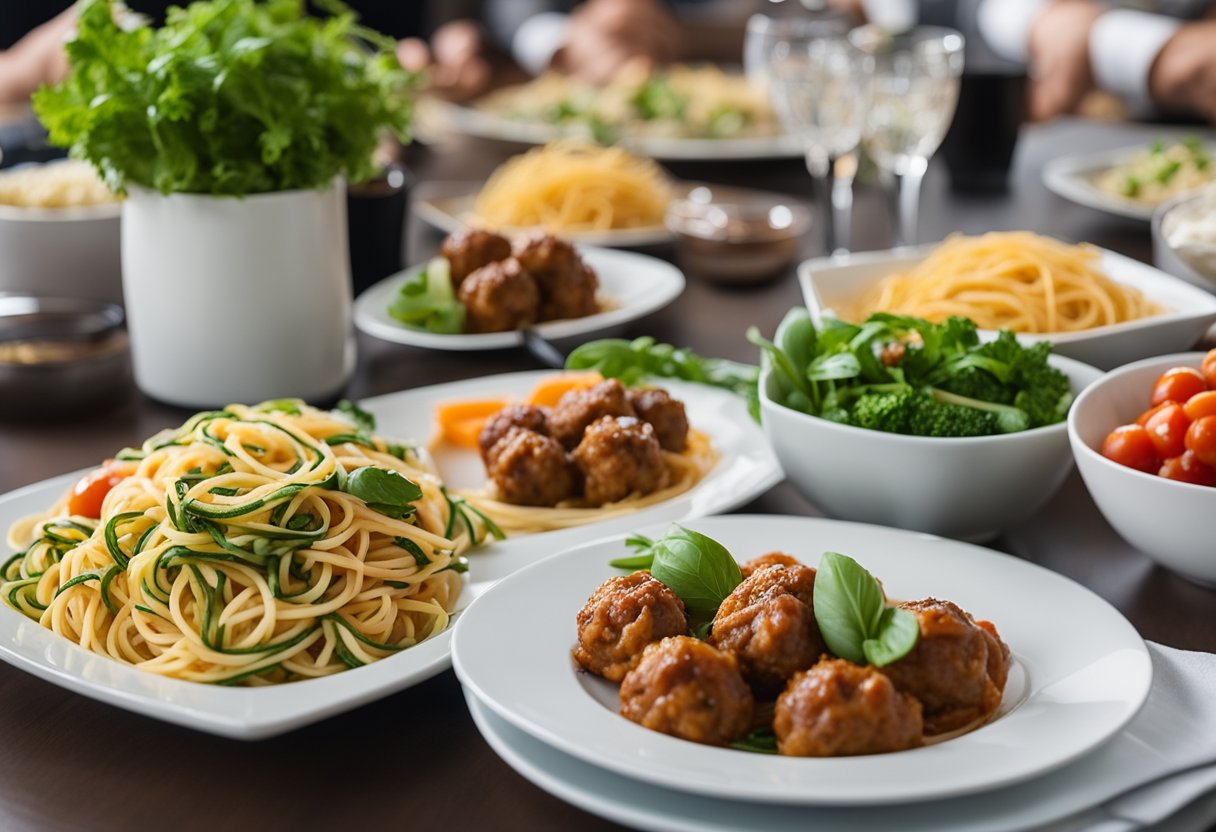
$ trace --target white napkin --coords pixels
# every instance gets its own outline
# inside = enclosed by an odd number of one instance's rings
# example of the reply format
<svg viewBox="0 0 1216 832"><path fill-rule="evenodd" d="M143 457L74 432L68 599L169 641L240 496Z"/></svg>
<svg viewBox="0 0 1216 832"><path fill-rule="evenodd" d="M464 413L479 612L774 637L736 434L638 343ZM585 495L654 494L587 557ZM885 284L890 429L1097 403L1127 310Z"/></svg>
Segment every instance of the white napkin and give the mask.
<svg viewBox="0 0 1216 832"><path fill-rule="evenodd" d="M1109 777L1109 785L1122 787L1115 796L1098 806L1036 829L1041 832L1204 832L1216 825L1216 655L1175 649L1149 642L1154 671L1153 686L1144 707L1105 754L1100 755L1103 765L1090 776Z"/></svg>

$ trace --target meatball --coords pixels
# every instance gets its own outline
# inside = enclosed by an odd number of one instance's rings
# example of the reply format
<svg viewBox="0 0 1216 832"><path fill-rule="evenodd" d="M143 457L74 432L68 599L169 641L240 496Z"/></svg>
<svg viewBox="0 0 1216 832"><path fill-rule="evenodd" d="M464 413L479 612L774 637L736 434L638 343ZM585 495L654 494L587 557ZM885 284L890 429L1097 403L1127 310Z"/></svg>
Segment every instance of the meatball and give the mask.
<svg viewBox="0 0 1216 832"><path fill-rule="evenodd" d="M614 577L600 585L577 615L578 644L573 651L574 658L581 667L614 682L619 682L636 663L647 645L669 636L687 634L688 624L683 602L672 590L644 570L625 576Z"/></svg>
<svg viewBox="0 0 1216 832"><path fill-rule="evenodd" d="M527 404L517 403L505 407L487 419L478 437L478 444L483 463L489 468L492 461L489 450L514 427L521 427L543 435L547 435L547 418L544 409Z"/></svg>
<svg viewBox="0 0 1216 832"><path fill-rule="evenodd" d="M773 725L780 753L791 756L814 757L849 756L893 752L921 746L923 741L921 704L914 698L898 690L888 677L875 668L857 665L842 659L821 661L810 669L795 675L784 692L778 697Z"/></svg>
<svg viewBox="0 0 1216 832"><path fill-rule="evenodd" d="M608 379L589 388L573 390L564 394L553 409L548 420L550 434L568 449L574 449L582 439L585 429L593 422L605 416L636 416L625 389L618 380Z"/></svg>
<svg viewBox="0 0 1216 832"><path fill-rule="evenodd" d="M770 566L780 566L784 567L802 565L796 558L788 554L780 552L773 552L758 556L740 564L741 573L745 579L761 569Z"/></svg>
<svg viewBox="0 0 1216 832"><path fill-rule="evenodd" d="M746 678L761 693L775 693L794 673L812 666L826 649L813 613L813 591L816 572L812 567L796 564L789 566L768 566L752 573L721 604L711 624L710 643L737 655Z"/></svg>
<svg viewBox="0 0 1216 832"><path fill-rule="evenodd" d="M466 329L471 332L490 332L509 331L528 326L535 322L539 303L539 295L535 281L515 260L490 263L469 274L461 284L458 293L458 298L466 306Z"/></svg>
<svg viewBox="0 0 1216 832"><path fill-rule="evenodd" d="M497 488L499 498L506 502L519 505L552 507L576 494L576 473L565 452L554 440L533 431L514 426L491 450L493 462L488 471Z"/></svg>
<svg viewBox="0 0 1216 832"><path fill-rule="evenodd" d="M511 256L511 244L507 239L492 232L482 229L466 229L448 236L442 245L441 254L449 261L451 280L456 289L468 275L490 263L504 260Z"/></svg>
<svg viewBox="0 0 1216 832"><path fill-rule="evenodd" d="M620 688L620 714L646 728L695 742L713 745L723 745L745 736L751 726L754 704L752 693L742 678L736 658L694 638L682 635L666 638L647 647L636 667L625 676Z"/></svg>
<svg viewBox="0 0 1216 832"><path fill-rule="evenodd" d="M687 448L689 425L684 405L681 401L674 399L664 390L657 388L638 388L628 390L627 396L638 417L652 425L663 449L674 452L682 452Z"/></svg>
<svg viewBox="0 0 1216 832"><path fill-rule="evenodd" d="M616 417L606 416L593 423L585 432L582 440L571 456L583 476L583 495L587 505L596 506L617 502L633 494L647 495L665 486L668 473L660 446L650 425L631 417Z"/></svg>
<svg viewBox="0 0 1216 832"><path fill-rule="evenodd" d="M920 630L918 642L908 656L882 668L900 690L917 698L923 705L925 734L937 734L955 730L985 719L995 712L1001 701L1009 663L1008 649L995 634L995 629L982 627L966 612L951 602L929 599L899 605L918 617Z"/></svg>
<svg viewBox="0 0 1216 832"><path fill-rule="evenodd" d="M587 267L571 244L550 235L539 235L517 240L512 254L535 278L540 289L541 305L539 321L583 317L600 311L597 299L598 279L594 271Z"/></svg>

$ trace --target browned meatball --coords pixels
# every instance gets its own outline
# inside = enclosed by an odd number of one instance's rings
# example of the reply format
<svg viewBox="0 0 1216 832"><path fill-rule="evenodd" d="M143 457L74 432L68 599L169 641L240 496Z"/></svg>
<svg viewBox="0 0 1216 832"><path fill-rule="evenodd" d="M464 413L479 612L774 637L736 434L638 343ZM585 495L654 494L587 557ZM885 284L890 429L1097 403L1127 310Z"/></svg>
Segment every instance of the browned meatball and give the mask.
<svg viewBox="0 0 1216 832"><path fill-rule="evenodd" d="M611 578L597 588L577 616L578 644L572 652L580 667L618 683L637 662L646 646L668 636L686 634L688 627L684 604L672 590L644 570L629 575Z"/></svg>
<svg viewBox="0 0 1216 832"><path fill-rule="evenodd" d="M571 456L583 475L583 495L587 505L596 506L617 502L632 494L646 495L658 490L666 484L668 473L660 446L650 425L631 417L615 417L605 416L587 428L581 441Z"/></svg>
<svg viewBox="0 0 1216 832"><path fill-rule="evenodd" d="M636 667L625 676L620 688L620 714L646 728L695 742L713 745L722 745L744 737L750 728L754 705L752 693L742 678L736 658L690 636L675 636L647 646Z"/></svg>
<svg viewBox="0 0 1216 832"><path fill-rule="evenodd" d="M812 567L796 564L791 566L769 566L756 571L742 582L721 604L712 622L709 642L738 656L745 676L758 692L772 692L780 688L794 674L811 666L826 649L813 613L813 591L816 572Z"/></svg>
<svg viewBox="0 0 1216 832"><path fill-rule="evenodd" d="M564 394L550 413L548 422L550 434L568 449L574 449L582 439L585 429L593 422L605 416L636 416L625 389L617 379L608 379L589 388L572 390Z"/></svg>
<svg viewBox="0 0 1216 832"><path fill-rule="evenodd" d="M777 551L758 556L740 564L741 573L745 579L760 569L771 566L796 566L802 564L796 558L788 554Z"/></svg>
<svg viewBox="0 0 1216 832"><path fill-rule="evenodd" d="M683 402L672 398L667 391L657 388L643 388L628 389L627 396L638 417L652 425L663 449L674 452L682 452L687 448L689 425Z"/></svg>
<svg viewBox="0 0 1216 832"><path fill-rule="evenodd" d="M514 427L521 427L547 436L547 417L544 409L523 403L516 403L505 407L487 419L478 437L479 450L484 464L490 468L491 460L490 449Z"/></svg>
<svg viewBox="0 0 1216 832"><path fill-rule="evenodd" d="M971 615L950 602L931 598L899 605L918 617L920 627L919 642L906 657L882 668L900 690L917 698L924 706L925 734L937 734L955 730L989 717L1000 704L1008 668L1008 649L993 632L978 625Z"/></svg>
<svg viewBox="0 0 1216 832"><path fill-rule="evenodd" d="M466 306L466 330L470 332L490 332L509 331L528 326L535 322L539 303L539 296L535 281L515 260L508 260L487 264L468 275L458 289L458 298Z"/></svg>
<svg viewBox="0 0 1216 832"><path fill-rule="evenodd" d="M921 746L923 742L921 705L916 699L897 690L889 678L873 667L860 666L841 659L821 661L810 669L795 675L777 701L773 726L780 754L807 757L849 756L893 752Z"/></svg>
<svg viewBox="0 0 1216 832"><path fill-rule="evenodd" d="M540 288L541 304L539 321L583 317L600 311L595 295L598 289L598 279L594 272L586 266L572 245L551 235L539 235L516 240L513 255L535 278Z"/></svg>
<svg viewBox="0 0 1216 832"><path fill-rule="evenodd" d="M576 473L565 452L554 440L533 431L514 426L491 450L492 464L488 472L496 485L499 499L512 504L552 507L576 494Z"/></svg>
<svg viewBox="0 0 1216 832"><path fill-rule="evenodd" d="M449 261L451 280L454 288L458 288L464 279L474 271L490 263L504 260L511 256L511 243L503 237L483 229L466 229L452 234L442 243L441 254Z"/></svg>

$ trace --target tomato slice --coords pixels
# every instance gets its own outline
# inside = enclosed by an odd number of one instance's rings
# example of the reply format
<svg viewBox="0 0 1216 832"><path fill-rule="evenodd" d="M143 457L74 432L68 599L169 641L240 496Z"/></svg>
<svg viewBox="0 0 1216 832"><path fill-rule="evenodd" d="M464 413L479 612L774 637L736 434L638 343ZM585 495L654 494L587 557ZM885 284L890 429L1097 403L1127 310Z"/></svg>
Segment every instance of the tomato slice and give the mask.
<svg viewBox="0 0 1216 832"><path fill-rule="evenodd" d="M1148 473L1157 473L1161 465L1161 460L1145 427L1133 424L1120 426L1111 432L1103 443L1102 451L1103 455L1115 462Z"/></svg>
<svg viewBox="0 0 1216 832"><path fill-rule="evenodd" d="M1208 352L1202 361L1202 373L1210 390L1216 390L1216 348Z"/></svg>
<svg viewBox="0 0 1216 832"><path fill-rule="evenodd" d="M1174 367L1169 369L1157 379L1152 392L1151 404L1156 405L1169 401L1184 403L1188 401L1192 396L1207 390L1208 386L1203 374L1200 370L1193 367Z"/></svg>
<svg viewBox="0 0 1216 832"><path fill-rule="evenodd" d="M1204 486L1216 487L1216 469L1200 461L1191 450L1176 457L1165 460L1159 471L1160 476L1174 480Z"/></svg>
<svg viewBox="0 0 1216 832"><path fill-rule="evenodd" d="M86 474L74 487L68 505L68 512L73 515L97 519L101 517L104 500L113 487L133 472L130 465L110 460L105 465Z"/></svg>
<svg viewBox="0 0 1216 832"><path fill-rule="evenodd" d="M1160 458L1167 459L1181 455L1186 450L1185 437L1191 421L1187 416L1182 405L1175 403L1171 403L1161 407L1148 419L1144 426Z"/></svg>
<svg viewBox="0 0 1216 832"><path fill-rule="evenodd" d="M1193 422L1186 432L1185 445L1188 451L1192 451L1200 461L1210 466L1216 466L1216 416L1206 416Z"/></svg>

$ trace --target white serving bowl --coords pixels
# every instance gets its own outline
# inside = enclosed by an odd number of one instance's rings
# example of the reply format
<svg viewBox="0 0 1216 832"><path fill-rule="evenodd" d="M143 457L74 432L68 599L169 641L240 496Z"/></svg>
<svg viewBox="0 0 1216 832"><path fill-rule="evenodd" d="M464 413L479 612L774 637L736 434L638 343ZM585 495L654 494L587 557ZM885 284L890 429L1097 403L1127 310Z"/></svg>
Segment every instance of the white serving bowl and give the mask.
<svg viewBox="0 0 1216 832"><path fill-rule="evenodd" d="M1216 292L1216 240L1209 244L1192 244L1177 249L1168 242L1179 220L1195 210L1211 214L1216 212L1216 187L1210 186L1199 191L1183 195L1163 203L1154 211L1151 224L1153 259L1155 266L1166 272L1210 292Z"/></svg>
<svg viewBox="0 0 1216 832"><path fill-rule="evenodd" d="M0 292L88 299L122 304L120 236L121 202L79 207L41 208L0 205Z"/></svg>
<svg viewBox="0 0 1216 832"><path fill-rule="evenodd" d="M1151 266L1103 248L1099 266L1113 280L1137 288L1168 311L1161 315L1080 332L1017 336L1026 343L1045 339L1053 344L1053 352L1106 370L1142 358L1187 349L1193 346L1216 320L1216 297ZM803 262L798 269L799 280L805 302L815 320L862 292L886 275L912 268L927 256L936 245L815 259Z"/></svg>
<svg viewBox="0 0 1216 832"><path fill-rule="evenodd" d="M1216 587L1216 537L1212 530L1212 519L1216 512L1216 488L1174 481L1117 464L1101 455L1100 448L1109 432L1120 425L1132 423L1149 405L1153 383L1164 371L1174 366L1200 366L1204 352L1189 352L1157 357L1136 362L1111 372L1086 390L1074 403L1068 418L1069 438L1080 474L1102 515L1123 538L1162 565L1197 583Z"/></svg>
<svg viewBox="0 0 1216 832"><path fill-rule="evenodd" d="M1072 466L1065 423L1009 434L980 437L944 438L909 436L843 425L785 407L769 397L775 380L766 360L759 384L763 426L789 481L806 498L833 517L874 523L969 540L984 540L1036 513L1062 484ZM1049 362L1069 376L1074 396L1102 376L1099 370L1074 360L1052 355Z"/></svg>

